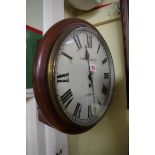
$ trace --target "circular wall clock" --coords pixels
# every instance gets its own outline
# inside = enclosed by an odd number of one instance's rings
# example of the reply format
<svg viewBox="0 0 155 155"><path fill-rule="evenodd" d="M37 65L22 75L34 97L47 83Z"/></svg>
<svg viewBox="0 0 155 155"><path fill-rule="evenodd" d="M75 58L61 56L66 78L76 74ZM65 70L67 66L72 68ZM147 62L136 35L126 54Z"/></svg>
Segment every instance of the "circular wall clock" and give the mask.
<svg viewBox="0 0 155 155"><path fill-rule="evenodd" d="M38 45L33 68L33 73L34 91L39 110L45 123L65 133L72 134L76 134L84 132L90 129L98 123L104 115L108 108L112 97L114 85L114 68L112 58L107 44L99 32L89 23L83 20L75 18L68 18L57 23L50 28L39 43Z"/></svg>

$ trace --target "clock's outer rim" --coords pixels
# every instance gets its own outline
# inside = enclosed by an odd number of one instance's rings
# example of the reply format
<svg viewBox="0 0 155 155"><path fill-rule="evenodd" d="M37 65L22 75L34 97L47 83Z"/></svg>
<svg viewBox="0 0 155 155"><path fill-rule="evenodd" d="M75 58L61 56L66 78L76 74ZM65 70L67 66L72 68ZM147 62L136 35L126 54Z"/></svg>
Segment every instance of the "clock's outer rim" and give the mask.
<svg viewBox="0 0 155 155"><path fill-rule="evenodd" d="M66 29L73 28L77 28L82 26L85 27L90 27L94 29L98 32L92 25L85 21L77 18L67 18L69 19L62 20L51 27L46 33L43 38L39 43L35 56L33 68L33 84L35 97L39 108L47 122L49 126L53 126L57 129L65 133L71 134L75 134L82 133L88 130L94 126L97 122L93 125L91 126L83 127L76 125L75 124L62 119L58 113L56 112L55 108L52 103L50 96L50 93L48 87L48 82L47 71L49 58L53 47L55 43L55 42L59 37L65 30ZM110 56L112 55L109 52ZM111 97L108 99L111 100ZM109 108L109 103L108 106ZM107 111L108 107L106 110Z"/></svg>

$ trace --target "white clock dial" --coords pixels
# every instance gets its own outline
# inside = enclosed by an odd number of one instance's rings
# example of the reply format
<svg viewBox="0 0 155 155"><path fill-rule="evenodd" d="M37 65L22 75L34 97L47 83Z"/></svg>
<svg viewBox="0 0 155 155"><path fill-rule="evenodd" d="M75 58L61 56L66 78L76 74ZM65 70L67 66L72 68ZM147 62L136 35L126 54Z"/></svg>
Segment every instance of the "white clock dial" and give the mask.
<svg viewBox="0 0 155 155"><path fill-rule="evenodd" d="M60 46L55 64L55 70L54 68L55 76L55 85L58 98L60 105L62 110L69 119L76 124L83 126L87 126L95 124L104 114L109 104L112 93L112 90L114 82L114 71L111 56L108 48L105 42L97 32L89 28L82 27L74 30L69 33Z"/></svg>

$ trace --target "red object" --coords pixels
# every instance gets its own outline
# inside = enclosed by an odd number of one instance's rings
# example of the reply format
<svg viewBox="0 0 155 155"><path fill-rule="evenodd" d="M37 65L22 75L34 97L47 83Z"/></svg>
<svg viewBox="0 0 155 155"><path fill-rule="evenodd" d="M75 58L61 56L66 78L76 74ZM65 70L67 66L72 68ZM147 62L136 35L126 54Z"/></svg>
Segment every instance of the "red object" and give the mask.
<svg viewBox="0 0 155 155"><path fill-rule="evenodd" d="M30 30L31 31L42 35L44 33L42 31L28 25L26 25L26 30Z"/></svg>
<svg viewBox="0 0 155 155"><path fill-rule="evenodd" d="M109 4L99 5L95 7L90 10L91 11L104 7L108 6L109 5L113 3L107 3Z"/></svg>

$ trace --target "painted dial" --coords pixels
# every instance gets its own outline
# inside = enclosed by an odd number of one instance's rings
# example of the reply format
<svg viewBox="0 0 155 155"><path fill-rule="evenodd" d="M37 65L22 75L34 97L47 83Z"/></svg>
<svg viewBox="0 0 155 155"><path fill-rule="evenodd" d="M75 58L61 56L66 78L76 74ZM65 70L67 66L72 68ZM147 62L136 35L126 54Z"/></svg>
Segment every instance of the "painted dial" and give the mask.
<svg viewBox="0 0 155 155"><path fill-rule="evenodd" d="M98 32L90 28L82 27L73 30L68 34L62 42L58 51L55 62L54 75L55 75L54 80L57 97L62 111L66 116L69 120L78 125L83 126L89 126L95 124L104 114L109 104L109 101L111 97L114 80L114 73L112 61L110 53L108 48L105 42L99 36Z"/></svg>

